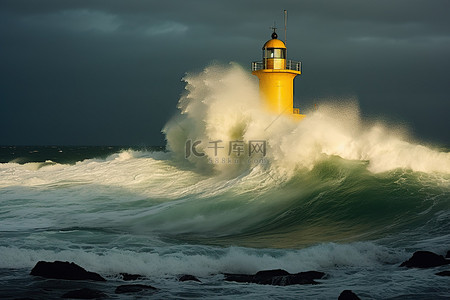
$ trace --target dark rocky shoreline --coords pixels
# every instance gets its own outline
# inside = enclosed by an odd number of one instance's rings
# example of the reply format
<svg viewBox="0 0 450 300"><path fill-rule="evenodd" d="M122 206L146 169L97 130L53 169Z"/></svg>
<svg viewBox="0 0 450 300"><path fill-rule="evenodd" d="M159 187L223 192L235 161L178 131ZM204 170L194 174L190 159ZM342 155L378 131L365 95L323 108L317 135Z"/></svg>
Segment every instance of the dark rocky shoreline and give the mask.
<svg viewBox="0 0 450 300"><path fill-rule="evenodd" d="M230 281L244 283L251 283L267 285L285 286L289 285L302 284L318 284L320 283L314 280L326 278L326 274L322 272L314 271L302 272L294 274L291 274L284 270L279 269L275 270L266 270L260 271L253 275L237 274L232 274L224 273L225 281Z"/></svg>
<svg viewBox="0 0 450 300"><path fill-rule="evenodd" d="M31 271L30 275L45 279L50 280L49 284L54 284L54 286L65 286L65 289L55 288L55 292L59 290L60 292L59 298L70 299L98 299L114 297L121 294L134 295L141 297L145 297L153 295L164 289L141 283L128 283L132 281L148 280L145 276L138 274L119 273L115 278L118 282L113 289L110 284L108 287L101 283L109 281L97 273L88 271L72 262L67 262L57 261L51 262L39 261ZM253 275L249 274L237 274L223 273L223 281L242 283L240 284L254 284L279 286L298 285L311 285L326 284L328 276L325 272L313 271L301 272L292 274L284 270L278 269L274 270L262 270ZM445 257L429 251L416 251L409 259L398 266L401 268L412 268L427 269L449 265L450 263L450 251L448 251ZM344 289L340 295L335 296L340 300L351 300L360 299L353 291ZM191 281L201 285L203 283L196 277L189 274L183 274L178 276L178 281L181 282ZM435 274L438 276L450 276L450 270L445 270ZM78 288L70 288L70 282L78 282ZM10 298L13 299L42 299L40 298L26 297L24 298Z"/></svg>

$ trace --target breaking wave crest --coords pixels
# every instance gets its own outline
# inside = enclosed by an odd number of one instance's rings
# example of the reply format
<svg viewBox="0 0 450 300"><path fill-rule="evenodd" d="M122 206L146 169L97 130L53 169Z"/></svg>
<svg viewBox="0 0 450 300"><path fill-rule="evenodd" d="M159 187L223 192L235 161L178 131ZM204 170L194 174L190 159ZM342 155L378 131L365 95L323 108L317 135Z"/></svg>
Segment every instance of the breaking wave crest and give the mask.
<svg viewBox="0 0 450 300"><path fill-rule="evenodd" d="M450 153L436 150L410 141L406 130L401 126L395 126L381 122L371 122L362 120L356 98L330 103L320 103L317 110L306 112L307 117L299 123L285 115L274 115L267 112L262 108L258 95L257 80L235 63L228 66L211 65L198 74L185 75L186 91L179 101L180 114L172 118L162 131L166 134L167 147L179 161L186 162L187 141L199 141L196 150L206 156L189 155L188 161L200 171L213 170L220 174L233 175L239 174L262 161L258 159L236 159L236 153L231 153L232 161L228 160L230 150L226 147L233 141L242 141L246 150L251 141L267 141L266 160L271 171L291 178L298 169L311 169L319 162L332 156L337 156L347 160L367 161L367 169L374 173L379 173L399 169L430 173L436 172L446 174L450 173ZM222 153L216 153L214 141L221 141Z"/></svg>

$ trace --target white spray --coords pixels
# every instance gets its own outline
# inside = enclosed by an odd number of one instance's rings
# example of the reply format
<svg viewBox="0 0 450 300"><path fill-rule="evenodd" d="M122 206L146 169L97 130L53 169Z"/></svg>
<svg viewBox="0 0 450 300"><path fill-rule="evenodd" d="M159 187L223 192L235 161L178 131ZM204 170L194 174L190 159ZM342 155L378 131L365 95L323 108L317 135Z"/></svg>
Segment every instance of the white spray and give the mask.
<svg viewBox="0 0 450 300"><path fill-rule="evenodd" d="M290 176L299 168L312 169L316 163L330 156L338 156L344 159L368 161L368 168L371 172L378 173L400 168L423 172L450 173L450 153L436 151L427 147L409 142L401 129L394 130L380 122L373 124L362 120L356 99L347 99L338 103L322 103L317 111L308 112L307 117L299 123L287 116L272 115L263 109L258 94L257 79L238 65L231 64L227 66L211 65L198 74L188 74L184 79L187 83L186 92L179 101L180 115L175 116L165 127L163 131L166 135L168 149L179 159L186 161L187 141L199 141L196 150L206 154L202 157L191 155L187 158L188 162L195 164L198 170L213 169L220 174L240 172L250 165L255 165L254 161L239 156L239 164L231 163L226 157L237 158L228 148L231 141L243 141L246 148L252 140L266 141L267 147L264 161L272 170ZM212 141L222 141L221 154L214 151Z"/></svg>

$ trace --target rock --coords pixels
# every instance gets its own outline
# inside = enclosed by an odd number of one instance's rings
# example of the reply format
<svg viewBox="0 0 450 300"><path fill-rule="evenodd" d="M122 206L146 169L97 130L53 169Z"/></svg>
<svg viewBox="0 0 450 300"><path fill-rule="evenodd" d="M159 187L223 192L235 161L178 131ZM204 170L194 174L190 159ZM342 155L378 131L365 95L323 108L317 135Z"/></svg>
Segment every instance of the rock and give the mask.
<svg viewBox="0 0 450 300"><path fill-rule="evenodd" d="M122 277L122 280L127 281L131 281L135 280L144 279L144 276L137 274L120 273L119 275Z"/></svg>
<svg viewBox="0 0 450 300"><path fill-rule="evenodd" d="M254 275L241 274L237 274L225 273L224 276L225 276L224 280L226 281L230 281L244 283L252 283L253 281Z"/></svg>
<svg viewBox="0 0 450 300"><path fill-rule="evenodd" d="M178 279L180 282L189 281L194 281L201 282L198 278L192 275L183 275Z"/></svg>
<svg viewBox="0 0 450 300"><path fill-rule="evenodd" d="M87 271L83 268L73 263L59 261L51 262L39 261L31 271L30 275L37 276L54 279L79 280L107 281L103 277L96 273Z"/></svg>
<svg viewBox="0 0 450 300"><path fill-rule="evenodd" d="M252 283L262 284L266 284L281 285L283 284L279 284L283 281L282 278L283 276L287 276L291 275L287 271L279 269L275 269L277 270L265 270L257 272L253 277ZM275 280L278 284L273 283Z"/></svg>
<svg viewBox="0 0 450 300"><path fill-rule="evenodd" d="M117 294L128 293L134 293L142 291L151 291L153 292L158 290L154 287L149 285L138 284L134 284L132 285L123 285L119 286L115 289L115 293Z"/></svg>
<svg viewBox="0 0 450 300"><path fill-rule="evenodd" d="M86 288L82 288L82 289L71 291L68 292L63 295L62 294L62 298L81 299L91 299L104 298L108 296L104 293L98 290Z"/></svg>
<svg viewBox="0 0 450 300"><path fill-rule="evenodd" d="M323 272L315 271L309 271L305 272L301 272L296 274L296 275L300 275L304 277L305 278L310 278L311 280L318 279L322 279L327 275Z"/></svg>
<svg viewBox="0 0 450 300"><path fill-rule="evenodd" d="M450 271L444 271L436 273L436 275L441 276L450 276Z"/></svg>
<svg viewBox="0 0 450 300"><path fill-rule="evenodd" d="M360 300L360 298L354 293L350 290L345 290L339 295L338 300Z"/></svg>
<svg viewBox="0 0 450 300"><path fill-rule="evenodd" d="M416 251L410 259L404 262L399 266L401 267L414 268L427 268L440 266L450 264L450 260L446 260L442 255L439 255L432 252L426 251Z"/></svg>
<svg viewBox="0 0 450 300"><path fill-rule="evenodd" d="M251 283L282 286L298 284L319 284L313 279L320 279L324 277L325 273L316 271L302 272L295 274L291 274L284 270L276 269L278 270L272 270L258 271L255 275L235 274L225 274L225 281L231 281L245 283Z"/></svg>

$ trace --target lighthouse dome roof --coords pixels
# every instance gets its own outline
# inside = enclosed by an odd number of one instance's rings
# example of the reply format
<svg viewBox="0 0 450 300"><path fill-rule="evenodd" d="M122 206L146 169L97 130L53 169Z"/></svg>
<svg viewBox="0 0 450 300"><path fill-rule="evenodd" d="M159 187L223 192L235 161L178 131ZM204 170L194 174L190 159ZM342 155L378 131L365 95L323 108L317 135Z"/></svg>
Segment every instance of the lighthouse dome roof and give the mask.
<svg viewBox="0 0 450 300"><path fill-rule="evenodd" d="M264 44L263 49L268 48L281 48L285 49L286 47L283 41L280 40L275 38L268 41Z"/></svg>

